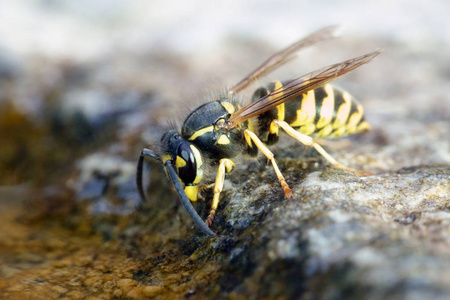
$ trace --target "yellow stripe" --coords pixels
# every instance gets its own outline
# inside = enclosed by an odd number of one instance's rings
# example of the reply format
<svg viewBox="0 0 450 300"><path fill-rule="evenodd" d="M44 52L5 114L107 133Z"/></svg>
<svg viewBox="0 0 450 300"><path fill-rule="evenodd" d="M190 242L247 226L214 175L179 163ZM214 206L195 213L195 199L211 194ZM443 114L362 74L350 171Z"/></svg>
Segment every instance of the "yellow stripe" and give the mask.
<svg viewBox="0 0 450 300"><path fill-rule="evenodd" d="M351 96L348 92L344 91L342 96L343 96L344 103L342 103L339 107L337 111L336 118L333 124L333 129L336 129L341 127L344 126L348 118L351 108L351 102L352 104Z"/></svg>
<svg viewBox="0 0 450 300"><path fill-rule="evenodd" d="M363 113L363 108L361 105L357 105L357 111L352 114L349 119L347 126L347 133L350 134L355 133L357 128L357 126L362 117Z"/></svg>
<svg viewBox="0 0 450 300"><path fill-rule="evenodd" d="M284 121L285 117L285 104L283 103L277 106L277 119L281 121Z"/></svg>
<svg viewBox="0 0 450 300"><path fill-rule="evenodd" d="M285 106L283 102L282 104L278 105L277 108L277 119L283 121L284 121L285 115ZM274 90L276 90L281 89L283 85L282 84L280 81L274 81L275 87L274 85Z"/></svg>
<svg viewBox="0 0 450 300"><path fill-rule="evenodd" d="M331 138L338 137L345 135L346 135L346 127L341 127L339 128L334 131L333 132L329 137Z"/></svg>
<svg viewBox="0 0 450 300"><path fill-rule="evenodd" d="M325 137L329 136L332 131L332 126L333 125L329 124L327 125L317 133L317 137Z"/></svg>
<svg viewBox="0 0 450 300"><path fill-rule="evenodd" d="M295 127L301 126L305 124L313 122L315 118L316 111L314 90L312 90L303 95L303 97L301 105L301 109L297 111L297 117L295 121L289 124L290 126Z"/></svg>
<svg viewBox="0 0 450 300"><path fill-rule="evenodd" d="M361 122L358 126L357 129L358 134L360 132L366 131L371 129L371 128L370 124L366 121Z"/></svg>
<svg viewBox="0 0 450 300"><path fill-rule="evenodd" d="M235 108L233 104L229 102L225 101L220 102L220 104L226 109L228 113L233 114L235 112Z"/></svg>
<svg viewBox="0 0 450 300"><path fill-rule="evenodd" d="M199 151L195 146L191 145L190 146L191 150L193 151L197 166L200 167L202 164L202 157Z"/></svg>
<svg viewBox="0 0 450 300"><path fill-rule="evenodd" d="M322 101L322 105L320 111L320 116L319 120L316 125L317 128L321 128L330 123L332 119L334 111L335 100L334 95L333 88L330 84L326 84L324 88L324 89L327 94L327 98L326 96Z"/></svg>
<svg viewBox="0 0 450 300"><path fill-rule="evenodd" d="M312 134L312 132L313 134L316 128L314 124L312 123L308 123L310 124L305 125L301 127L300 127L298 131L303 134L308 135Z"/></svg>
<svg viewBox="0 0 450 300"><path fill-rule="evenodd" d="M193 141L191 140L195 140L198 137L205 133L210 132L211 132L215 129L214 128L211 124L211 126L206 127L195 132L188 140Z"/></svg>
<svg viewBox="0 0 450 300"><path fill-rule="evenodd" d="M196 174L196 176L193 182L194 184L198 184L201 180L203 176L203 170L201 167L203 163L202 158L202 157L199 151L195 146L191 145L190 146L191 150L193 151L197 167Z"/></svg>
<svg viewBox="0 0 450 300"><path fill-rule="evenodd" d="M275 91L283 87L282 86L282 85L280 81L276 80L272 83L274 83L274 90L272 91Z"/></svg>

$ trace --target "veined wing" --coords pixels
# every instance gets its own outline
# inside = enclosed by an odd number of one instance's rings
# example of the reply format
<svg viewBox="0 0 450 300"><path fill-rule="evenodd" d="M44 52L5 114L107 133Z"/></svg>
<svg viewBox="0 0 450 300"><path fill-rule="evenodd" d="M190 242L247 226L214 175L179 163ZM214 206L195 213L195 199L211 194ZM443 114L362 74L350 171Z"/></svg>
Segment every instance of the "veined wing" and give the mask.
<svg viewBox="0 0 450 300"><path fill-rule="evenodd" d="M232 128L248 119L261 114L297 96L322 86L335 80L341 76L369 62L384 50L380 49L370 53L325 67L312 72L293 80L256 101L251 103L240 109L230 117L225 127L228 128Z"/></svg>
<svg viewBox="0 0 450 300"><path fill-rule="evenodd" d="M339 36L342 28L341 26L330 26L319 30L298 41L290 46L278 52L270 57L258 67L238 83L231 88L228 92L232 95L236 94L245 88L250 84L256 80L256 79L266 75L294 58L296 54L296 52L303 48L307 47L322 41L331 39Z"/></svg>

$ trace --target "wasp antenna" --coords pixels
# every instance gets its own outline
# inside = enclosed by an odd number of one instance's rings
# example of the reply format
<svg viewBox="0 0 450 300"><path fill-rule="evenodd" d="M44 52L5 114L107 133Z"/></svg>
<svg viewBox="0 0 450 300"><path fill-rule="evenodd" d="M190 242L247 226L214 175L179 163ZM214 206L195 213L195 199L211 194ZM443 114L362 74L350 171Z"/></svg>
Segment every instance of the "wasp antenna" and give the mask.
<svg viewBox="0 0 450 300"><path fill-rule="evenodd" d="M136 177L136 186L137 186L140 197L143 202L147 202L148 201L143 187L143 165L145 157L148 157L160 160L159 156L157 155L152 151L150 149L144 148L141 152L138 162L137 166Z"/></svg>
<svg viewBox="0 0 450 300"><path fill-rule="evenodd" d="M156 153L151 150L147 148L144 148L141 152L141 156L149 157L157 160L160 160L160 158Z"/></svg>
<svg viewBox="0 0 450 300"><path fill-rule="evenodd" d="M197 213L189 200L186 195L175 171L170 160L165 161L165 166L168 172L168 174L177 192L181 202L193 220L195 224L199 227L201 231L208 235L212 237L217 235L204 223L204 222Z"/></svg>

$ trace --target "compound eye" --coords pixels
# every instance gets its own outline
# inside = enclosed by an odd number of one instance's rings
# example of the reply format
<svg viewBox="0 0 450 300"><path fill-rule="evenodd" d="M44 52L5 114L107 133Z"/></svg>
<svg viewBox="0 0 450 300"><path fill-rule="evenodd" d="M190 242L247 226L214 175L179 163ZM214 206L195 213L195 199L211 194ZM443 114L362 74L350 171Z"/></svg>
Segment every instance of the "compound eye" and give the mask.
<svg viewBox="0 0 450 300"><path fill-rule="evenodd" d="M190 147L190 143L185 142L180 144L177 150L176 167L178 171L178 175L185 185L188 184L193 183L197 175L197 165L195 157L193 151Z"/></svg>

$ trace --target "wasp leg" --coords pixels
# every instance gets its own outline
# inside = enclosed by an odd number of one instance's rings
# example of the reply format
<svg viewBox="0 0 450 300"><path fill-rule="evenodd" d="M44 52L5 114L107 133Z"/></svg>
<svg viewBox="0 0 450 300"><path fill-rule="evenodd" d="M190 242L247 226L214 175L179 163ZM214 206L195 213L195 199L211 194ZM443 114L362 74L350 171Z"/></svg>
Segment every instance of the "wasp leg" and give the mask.
<svg viewBox="0 0 450 300"><path fill-rule="evenodd" d="M318 144L310 137L297 131L286 123L285 121L273 120L270 127L270 131L271 131L280 127L287 133L305 145L313 147L335 167L345 170L357 173L360 175L374 175L370 172L359 171L345 166L337 161L332 157Z"/></svg>
<svg viewBox="0 0 450 300"><path fill-rule="evenodd" d="M215 217L216 211L218 207L220 194L223 189L223 186L225 177L225 173L229 173L233 170L234 166L234 162L232 160L224 158L225 159L221 159L216 177L214 189L214 194L210 212L206 221L205 220L205 224L209 227L212 223Z"/></svg>
<svg viewBox="0 0 450 300"><path fill-rule="evenodd" d="M244 132L246 139L251 139L266 157L271 161L276 174L281 185L284 191L286 197L289 198L292 196L292 192L285 180L283 176L278 167L273 154L253 132L247 129Z"/></svg>

